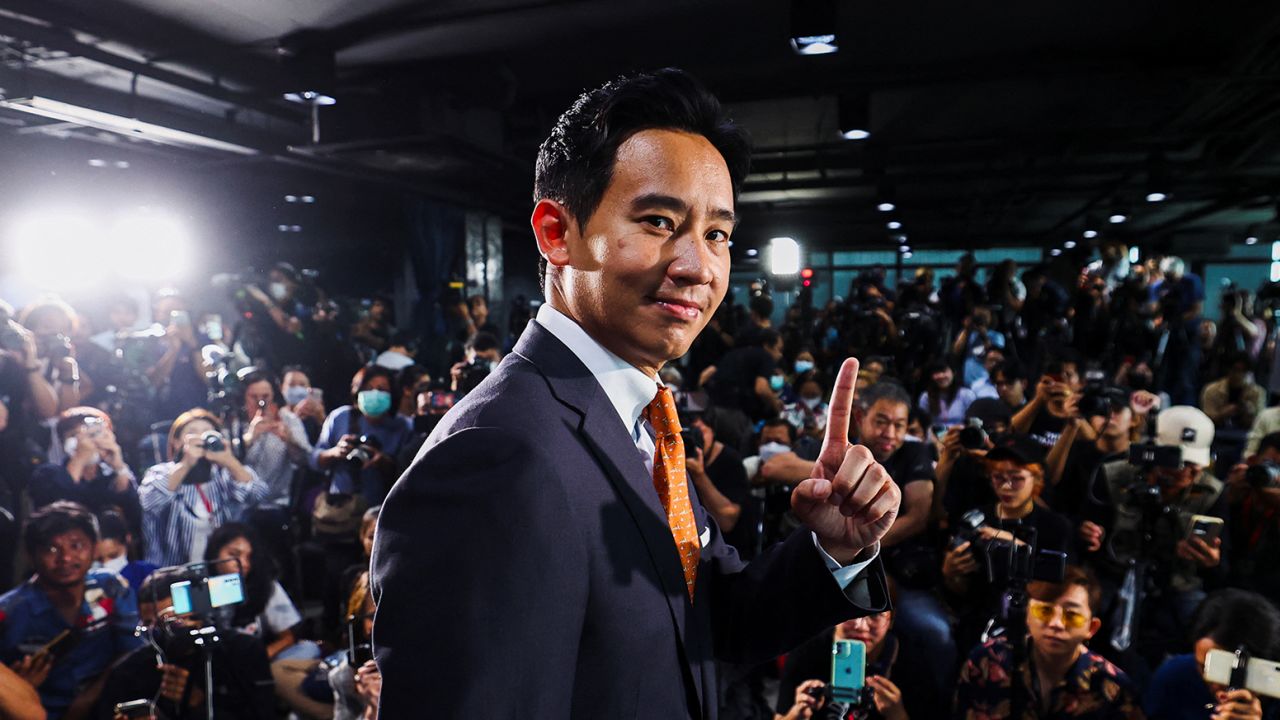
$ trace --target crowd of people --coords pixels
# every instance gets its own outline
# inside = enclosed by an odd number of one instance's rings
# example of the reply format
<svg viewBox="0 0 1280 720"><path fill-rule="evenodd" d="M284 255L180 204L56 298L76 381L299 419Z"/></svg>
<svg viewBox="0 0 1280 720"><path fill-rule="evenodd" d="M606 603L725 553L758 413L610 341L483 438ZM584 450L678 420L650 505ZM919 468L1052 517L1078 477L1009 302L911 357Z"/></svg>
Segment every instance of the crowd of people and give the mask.
<svg viewBox="0 0 1280 720"><path fill-rule="evenodd" d="M822 441L835 371L847 356L861 358L850 441L865 446L902 489L901 509L879 552L890 581L891 611L839 624L766 666L723 668L720 691L723 718L1274 717L1273 701L1242 686L1205 679L1205 658L1218 651L1280 661L1280 409L1267 406L1276 321L1251 292L1231 286L1214 298L1176 256L1130 264L1125 246L1109 241L1084 268L995 266L981 269L969 254L941 284L927 268L890 286L882 268L863 271L844 297L815 308L806 290L781 313L764 286L725 303L685 357L659 374L677 397L689 481L728 542L747 559L766 551L798 526L790 513L790 489L810 475ZM391 298L345 303L330 298L307 275L282 262L257 281L239 277L228 287L229 308L202 308L172 290L157 293L146 308L126 294L83 312L52 296L16 309L0 304L0 694L0 718L118 717L141 699L160 717L200 717L208 702L225 717L373 718L382 682L369 649L374 602L367 576L380 503L444 414L494 370L530 318L527 305L500 331L483 297L453 298L430 340L396 328ZM844 639L863 642L867 693L854 700L832 694L831 645ZM185 589L237 574L244 599L220 607L196 607ZM1221 320L1204 319L1205 301L1221 302Z"/></svg>

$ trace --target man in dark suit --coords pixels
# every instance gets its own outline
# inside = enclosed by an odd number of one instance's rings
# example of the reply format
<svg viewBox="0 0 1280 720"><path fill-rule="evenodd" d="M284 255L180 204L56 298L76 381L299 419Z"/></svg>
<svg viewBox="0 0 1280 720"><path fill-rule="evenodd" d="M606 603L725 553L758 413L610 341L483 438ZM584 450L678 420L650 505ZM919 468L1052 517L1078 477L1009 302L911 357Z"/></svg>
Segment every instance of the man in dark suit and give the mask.
<svg viewBox="0 0 1280 720"><path fill-rule="evenodd" d="M889 604L877 555L880 539L895 519L901 493L868 451L847 441L858 361L849 358L838 376L823 454L793 496L793 509L807 527L746 565L728 545L689 487L671 393L655 380L661 365L684 354L726 295L735 198L750 156L744 135L724 117L717 100L682 71L666 70L612 82L583 96L560 119L539 153L532 224L542 257L547 301L501 365L441 422L382 507L373 556L374 646L383 679L380 712L385 718L715 718L714 658L737 662L763 661L850 617L881 612Z"/></svg>

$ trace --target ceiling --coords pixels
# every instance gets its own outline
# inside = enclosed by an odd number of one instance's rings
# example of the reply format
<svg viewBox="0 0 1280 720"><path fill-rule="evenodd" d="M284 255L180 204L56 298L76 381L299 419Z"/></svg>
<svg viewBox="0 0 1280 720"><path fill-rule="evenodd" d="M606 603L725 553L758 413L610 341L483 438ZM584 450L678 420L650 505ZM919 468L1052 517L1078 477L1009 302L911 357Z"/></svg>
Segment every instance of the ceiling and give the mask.
<svg viewBox="0 0 1280 720"><path fill-rule="evenodd" d="M1280 234L1275 217L1280 190L1280 7L1266 3L1070 2L839 1L837 54L802 58L789 49L790 3L783 0L653 0L647 3L514 0L411 2L400 0L124 0L94 4L67 0L4 0L0 6L0 87L8 99L39 95L161 124L255 149L253 159L193 148L133 143L195 167L261 163L412 191L499 213L518 226L527 217L534 154L558 113L581 91L630 70L676 65L699 75L752 133L757 153L742 196L741 246L758 245L774 234L792 235L815 247L891 247L900 232L918 247L1057 246L1090 228L1137 243L1214 247L1254 233ZM112 143L103 133L0 109L0 135L61 142ZM838 137L840 96L868 98L871 138L857 142ZM338 100L318 109L318 143L309 107L284 100L284 92L316 89ZM898 208L890 214L875 209L882 192L891 192ZM1148 204L1146 194L1158 183L1170 198ZM1105 219L1123 207L1131 220L1114 226ZM896 233L886 229L890 218L904 224Z"/></svg>

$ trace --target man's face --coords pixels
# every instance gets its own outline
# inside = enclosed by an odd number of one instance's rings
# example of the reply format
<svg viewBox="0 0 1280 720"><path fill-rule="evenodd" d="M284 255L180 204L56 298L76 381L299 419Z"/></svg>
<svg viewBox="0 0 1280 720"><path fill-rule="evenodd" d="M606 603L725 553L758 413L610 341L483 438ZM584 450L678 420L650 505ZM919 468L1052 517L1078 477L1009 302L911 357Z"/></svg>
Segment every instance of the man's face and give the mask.
<svg viewBox="0 0 1280 720"><path fill-rule="evenodd" d="M1083 387L1083 382L1077 366L1074 362L1064 362L1062 366L1062 373L1063 383L1075 392L1079 392Z"/></svg>
<svg viewBox="0 0 1280 720"><path fill-rule="evenodd" d="M1185 463L1178 469L1157 467L1152 470L1148 482L1158 484L1167 498L1179 494L1199 478L1202 468L1191 463Z"/></svg>
<svg viewBox="0 0 1280 720"><path fill-rule="evenodd" d="M1024 403L1025 397L1024 393L1025 389L1024 382L1018 378L1010 378L1002 372L996 374L994 384L1001 400L1011 407L1017 407Z"/></svg>
<svg viewBox="0 0 1280 720"><path fill-rule="evenodd" d="M76 586L83 581L94 560L95 544L92 538L81 529L73 529L54 536L44 547L36 548L31 559L37 576L43 584L60 588Z"/></svg>
<svg viewBox="0 0 1280 720"><path fill-rule="evenodd" d="M705 137L682 132L650 129L636 133L618 147L613 175L597 209L588 219L566 217L563 229L565 250L548 253L548 260L561 269L549 275L551 296L561 296L568 312L593 338L634 366L655 371L667 361L684 355L726 294L730 258L727 244L734 225L734 199L730 176L724 159ZM540 205L533 222L541 237L545 222Z"/></svg>
<svg viewBox="0 0 1280 720"><path fill-rule="evenodd" d="M762 446L771 443L779 443L789 447L791 443L790 435L786 427L782 425L767 425L761 429L759 444Z"/></svg>
<svg viewBox="0 0 1280 720"><path fill-rule="evenodd" d="M1133 421L1133 414L1131 408L1126 406L1111 410L1099 433L1108 439L1118 440L1129 436Z"/></svg>
<svg viewBox="0 0 1280 720"><path fill-rule="evenodd" d="M984 358L983 363L984 367L989 374L991 372L1004 361L1004 357L1002 351L993 348L988 350Z"/></svg>
<svg viewBox="0 0 1280 720"><path fill-rule="evenodd" d="M1073 585L1053 603L1030 599L1027 614L1027 624L1034 646L1044 655L1054 658L1070 657L1097 632L1101 622L1092 615L1088 602L1088 590L1078 585Z"/></svg>
<svg viewBox="0 0 1280 720"><path fill-rule="evenodd" d="M859 425L859 442L869 448L878 462L883 462L901 447L906 437L909 413L908 405L885 399L878 401L861 414Z"/></svg>

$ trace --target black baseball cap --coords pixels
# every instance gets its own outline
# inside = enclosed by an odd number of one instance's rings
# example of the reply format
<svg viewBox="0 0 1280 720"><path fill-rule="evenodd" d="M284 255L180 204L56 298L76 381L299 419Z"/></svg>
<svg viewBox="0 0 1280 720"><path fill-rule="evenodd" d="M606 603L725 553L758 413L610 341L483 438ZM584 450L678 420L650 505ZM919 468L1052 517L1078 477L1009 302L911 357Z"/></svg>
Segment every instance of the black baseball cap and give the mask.
<svg viewBox="0 0 1280 720"><path fill-rule="evenodd" d="M1011 460L1019 464L1025 465L1034 463L1043 464L1045 460L1045 451L1042 445L1025 435L1014 433L1008 433L992 440L995 446L986 455L986 459L990 461Z"/></svg>

